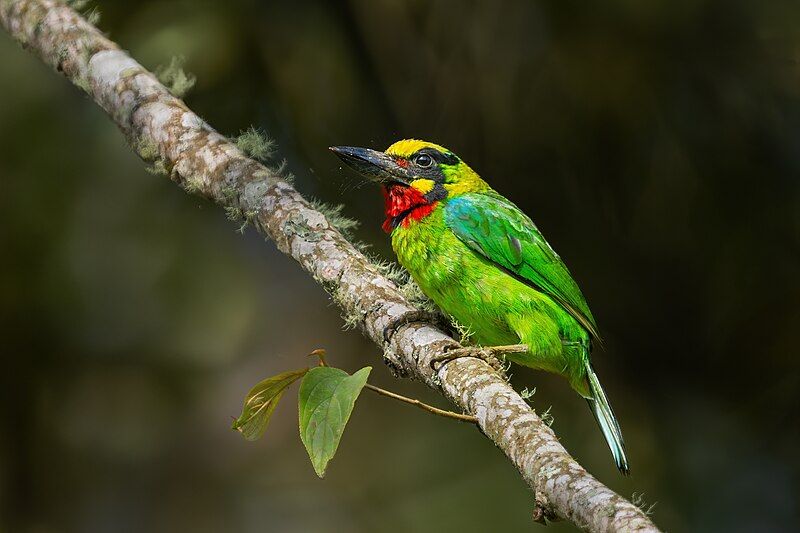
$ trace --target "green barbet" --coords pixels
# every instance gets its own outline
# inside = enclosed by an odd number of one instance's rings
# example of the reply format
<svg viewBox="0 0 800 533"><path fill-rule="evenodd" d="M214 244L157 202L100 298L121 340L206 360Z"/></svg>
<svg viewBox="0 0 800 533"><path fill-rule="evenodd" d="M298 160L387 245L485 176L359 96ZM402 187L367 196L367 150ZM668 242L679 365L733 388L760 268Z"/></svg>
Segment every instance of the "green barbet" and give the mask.
<svg viewBox="0 0 800 533"><path fill-rule="evenodd" d="M382 185L385 198L386 219L382 228L391 234L391 242L399 261L426 295L444 311L473 332L472 340L483 346L526 344L527 352L506 354L512 362L561 375L568 380L573 389L587 400L609 446L618 469L627 475L629 468L620 428L590 361L592 339L599 339L596 323L583 295L564 264L533 223L516 205L495 191L453 152L433 143L416 140L401 140L382 152L364 148L336 147L331 148L348 166Z"/></svg>

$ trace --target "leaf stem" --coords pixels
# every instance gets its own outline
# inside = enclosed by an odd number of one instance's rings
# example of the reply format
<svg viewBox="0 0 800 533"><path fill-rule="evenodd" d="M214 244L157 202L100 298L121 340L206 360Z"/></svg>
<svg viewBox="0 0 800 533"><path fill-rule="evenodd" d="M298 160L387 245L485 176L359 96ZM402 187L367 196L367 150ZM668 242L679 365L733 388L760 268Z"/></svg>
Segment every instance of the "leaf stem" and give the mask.
<svg viewBox="0 0 800 533"><path fill-rule="evenodd" d="M378 394L404 402L417 407L433 414L465 422L477 424L479 420L474 416L462 414L437 408L422 402L416 399L409 398L380 388L367 383L364 387Z"/></svg>

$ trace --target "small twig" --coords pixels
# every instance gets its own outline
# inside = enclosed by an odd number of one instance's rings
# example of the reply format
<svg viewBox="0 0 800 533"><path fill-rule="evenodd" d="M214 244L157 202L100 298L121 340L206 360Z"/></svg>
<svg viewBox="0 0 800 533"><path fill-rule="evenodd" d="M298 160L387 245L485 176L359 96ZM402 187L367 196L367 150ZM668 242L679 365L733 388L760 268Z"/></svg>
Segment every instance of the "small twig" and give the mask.
<svg viewBox="0 0 800 533"><path fill-rule="evenodd" d="M477 424L478 420L475 416L461 414L437 408L424 403L418 400L406 397L366 383L365 388L384 396L392 398L418 407L424 410L437 415L458 420ZM326 351L323 347L312 351L308 356L310 357L314 356L319 359L319 366L327 366L326 355Z"/></svg>
<svg viewBox="0 0 800 533"><path fill-rule="evenodd" d="M367 383L364 387L383 396L389 397L415 406L428 412L441 416L465 422L478 423L477 417L469 415L461 414L437 408L422 402L416 399L409 398L380 388Z"/></svg>
<svg viewBox="0 0 800 533"><path fill-rule="evenodd" d="M319 349L315 349L310 354L309 352L308 357L317 357L319 361L319 366L327 366L326 355L326 350L322 348Z"/></svg>

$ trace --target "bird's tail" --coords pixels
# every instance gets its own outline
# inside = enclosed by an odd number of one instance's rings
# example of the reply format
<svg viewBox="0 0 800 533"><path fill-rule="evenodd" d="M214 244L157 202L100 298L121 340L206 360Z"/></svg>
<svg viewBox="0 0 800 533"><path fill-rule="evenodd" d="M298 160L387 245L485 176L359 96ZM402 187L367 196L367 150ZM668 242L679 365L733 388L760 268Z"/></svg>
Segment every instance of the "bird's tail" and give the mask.
<svg viewBox="0 0 800 533"><path fill-rule="evenodd" d="M590 396L587 400L592 410L594 416L604 436L611 451L617 467L623 475L629 475L629 467L621 430L603 389L590 363L587 363L587 378Z"/></svg>

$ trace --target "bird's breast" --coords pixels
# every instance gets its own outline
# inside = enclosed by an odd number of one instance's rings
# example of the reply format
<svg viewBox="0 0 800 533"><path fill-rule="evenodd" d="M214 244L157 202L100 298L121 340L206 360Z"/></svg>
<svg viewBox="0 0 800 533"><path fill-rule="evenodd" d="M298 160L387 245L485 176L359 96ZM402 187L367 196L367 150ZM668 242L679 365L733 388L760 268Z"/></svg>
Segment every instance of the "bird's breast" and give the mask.
<svg viewBox="0 0 800 533"><path fill-rule="evenodd" d="M392 233L392 245L400 263L412 276L417 283L429 297L436 299L436 293L445 287L450 287L458 283L459 277L463 275L467 258L465 254L472 255L444 223L443 206L437 206L428 216L397 227Z"/></svg>

